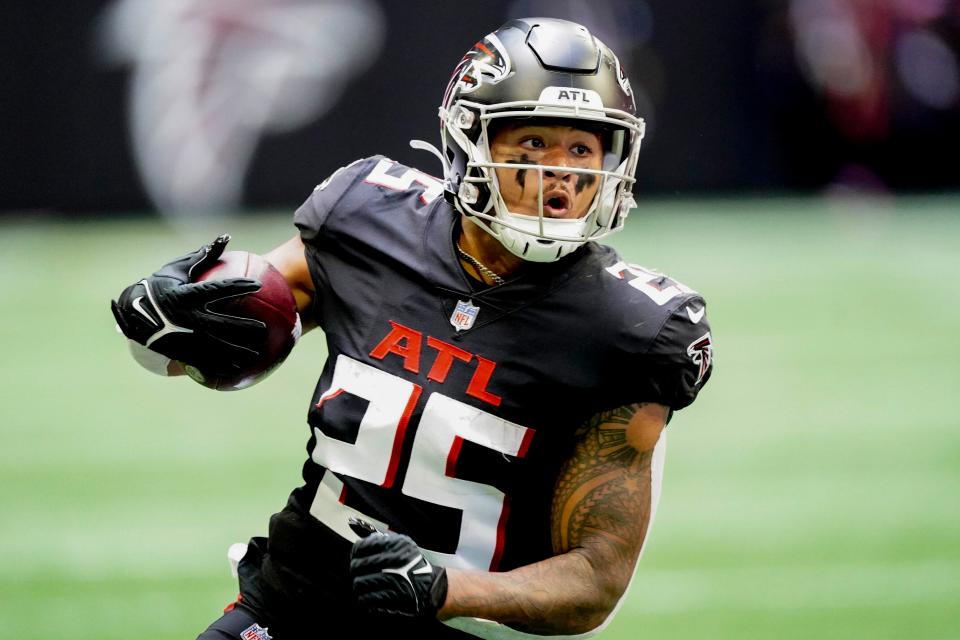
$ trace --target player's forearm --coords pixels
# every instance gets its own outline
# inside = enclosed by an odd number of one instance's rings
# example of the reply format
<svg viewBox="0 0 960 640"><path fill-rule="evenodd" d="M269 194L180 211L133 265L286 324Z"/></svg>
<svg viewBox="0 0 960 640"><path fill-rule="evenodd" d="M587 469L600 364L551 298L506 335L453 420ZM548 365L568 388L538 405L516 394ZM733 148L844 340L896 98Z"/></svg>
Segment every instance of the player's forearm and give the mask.
<svg viewBox="0 0 960 640"><path fill-rule="evenodd" d="M445 604L438 614L441 619L465 616L493 620L527 632L547 635L584 633L597 627L603 622L615 606L620 594L614 586L607 583L603 575L594 570L585 552L576 550L507 572L495 573L448 570L449 590Z"/></svg>

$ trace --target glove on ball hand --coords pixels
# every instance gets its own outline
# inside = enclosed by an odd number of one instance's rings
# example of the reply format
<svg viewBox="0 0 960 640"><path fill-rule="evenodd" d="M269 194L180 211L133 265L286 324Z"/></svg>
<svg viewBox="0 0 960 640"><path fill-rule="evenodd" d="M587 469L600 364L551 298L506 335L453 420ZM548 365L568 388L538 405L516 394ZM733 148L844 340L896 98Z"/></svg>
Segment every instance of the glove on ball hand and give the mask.
<svg viewBox="0 0 960 640"><path fill-rule="evenodd" d="M366 612L429 619L435 619L447 596L447 578L445 568L432 566L422 554L420 549L412 539L405 535L376 531L354 543L351 553L350 568L354 594L361 609Z"/></svg>
<svg viewBox="0 0 960 640"><path fill-rule="evenodd" d="M266 325L261 321L218 313L210 308L213 303L259 290L262 285L259 281L247 278L234 278L197 282L193 281L217 262L230 239L229 235L221 235L210 244L168 263L151 276L127 287L111 307L118 326L128 338L167 357L196 367L206 372L226 374L245 367L257 358L266 338Z"/></svg>

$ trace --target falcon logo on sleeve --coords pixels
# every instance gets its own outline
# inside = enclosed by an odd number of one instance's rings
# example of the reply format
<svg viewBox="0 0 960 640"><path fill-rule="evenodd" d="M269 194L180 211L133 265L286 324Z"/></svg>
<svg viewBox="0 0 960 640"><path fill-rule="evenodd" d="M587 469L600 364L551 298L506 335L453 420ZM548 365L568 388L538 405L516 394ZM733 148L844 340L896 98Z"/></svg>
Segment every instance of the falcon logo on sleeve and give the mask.
<svg viewBox="0 0 960 640"><path fill-rule="evenodd" d="M710 367L712 359L712 344L710 332L707 333L693 341L687 348L687 353L691 358L694 364L699 366L699 372L695 384L699 385L703 379Z"/></svg>

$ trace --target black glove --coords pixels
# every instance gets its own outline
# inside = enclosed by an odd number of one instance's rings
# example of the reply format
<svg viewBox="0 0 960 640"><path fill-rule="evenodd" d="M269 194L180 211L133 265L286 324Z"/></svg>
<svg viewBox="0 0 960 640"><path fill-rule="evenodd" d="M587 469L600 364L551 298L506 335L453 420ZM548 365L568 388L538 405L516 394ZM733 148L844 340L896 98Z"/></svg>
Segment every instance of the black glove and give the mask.
<svg viewBox="0 0 960 640"><path fill-rule="evenodd" d="M127 287L111 305L118 326L127 337L167 357L193 366L208 374L227 374L244 369L257 359L266 339L266 325L261 321L218 313L210 309L211 304L258 290L262 285L257 279L233 278L192 282L194 278L216 263L230 239L229 235L221 235L210 244L168 263L151 276Z"/></svg>
<svg viewBox="0 0 960 640"><path fill-rule="evenodd" d="M388 614L429 619L434 619L446 600L448 584L445 568L432 566L423 556L420 549L410 537L400 534L375 531L354 543L351 553L350 568L354 595L362 611L378 614ZM355 525L353 530L363 535Z"/></svg>

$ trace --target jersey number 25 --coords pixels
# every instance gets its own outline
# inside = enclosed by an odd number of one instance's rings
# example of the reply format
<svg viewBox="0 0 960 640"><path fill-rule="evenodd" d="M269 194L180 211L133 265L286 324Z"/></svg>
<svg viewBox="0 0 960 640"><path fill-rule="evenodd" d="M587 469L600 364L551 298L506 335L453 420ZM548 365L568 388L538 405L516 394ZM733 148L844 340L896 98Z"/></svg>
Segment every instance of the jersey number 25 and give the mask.
<svg viewBox="0 0 960 640"><path fill-rule="evenodd" d="M437 392L431 392L426 400L416 432L409 464L401 490L404 495L460 510L462 515L459 539L455 555L426 550L432 560L451 567L493 570L498 565L503 545L504 528L509 509L509 498L495 487L455 477L456 461L464 440L508 455L523 458L535 431L500 418ZM313 461L333 472L324 474L310 513L349 540L356 538L347 525L350 515L371 521L370 517L341 503L342 483L334 474L347 476L385 487L392 486L410 419L424 390L421 386L341 354L337 359L330 389L319 398L319 405L344 391L369 401L354 443L332 438L315 428L316 445L311 454Z"/></svg>

